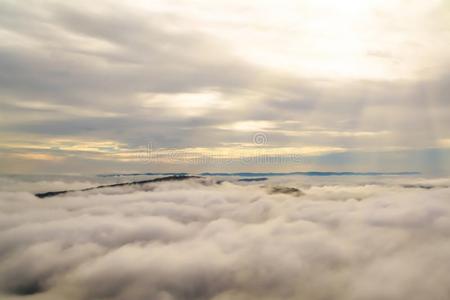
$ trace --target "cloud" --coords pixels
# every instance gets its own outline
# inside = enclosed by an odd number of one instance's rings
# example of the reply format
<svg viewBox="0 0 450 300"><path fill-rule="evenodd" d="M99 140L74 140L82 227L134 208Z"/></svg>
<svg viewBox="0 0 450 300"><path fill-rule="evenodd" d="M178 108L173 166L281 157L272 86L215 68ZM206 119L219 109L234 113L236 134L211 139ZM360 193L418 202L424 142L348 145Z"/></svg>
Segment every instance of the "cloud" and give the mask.
<svg viewBox="0 0 450 300"><path fill-rule="evenodd" d="M0 68L0 124L2 157L8 157L2 172L38 172L43 166L69 172L79 164L85 169L108 171L107 164L133 171L143 167L117 161L103 152L91 153L61 149L55 154L55 139L70 139L82 145L85 140L110 141L128 150L143 147L152 142L155 147L204 148L221 147L224 143L245 144L251 140L251 130L264 129L269 135L269 145L316 149L339 148L352 153L356 151L382 151L397 147L416 149L442 148L450 135L450 116L448 112L448 50L447 12L444 1L421 2L375 1L338 5L332 1L302 1L298 3L265 1L257 5L229 1L213 2L153 1L151 5L138 0L128 4L111 1L64 3L55 0L20 3L6 0L0 4ZM45 144L39 153L30 153L30 145ZM329 165L314 164L312 169L329 169ZM379 60L379 54L389 53L392 57ZM36 163L36 155L49 158ZM158 171L166 171L167 166L157 165ZM57 164L53 158L62 158Z"/></svg>
<svg viewBox="0 0 450 300"><path fill-rule="evenodd" d="M450 229L449 180L445 178L429 180L410 178L382 177L371 180L360 178L346 180L295 178L275 178L261 184L238 184L204 185L195 181L161 183L153 186L151 193L140 189L113 189L74 194L41 200L26 192L0 192L0 293L4 299L91 299L254 299L424 299L440 299L449 293L449 252L448 233ZM296 187L304 193L299 197L285 194L270 194L266 185ZM403 188L406 183L431 185L434 189ZM18 179L7 184L25 187Z"/></svg>

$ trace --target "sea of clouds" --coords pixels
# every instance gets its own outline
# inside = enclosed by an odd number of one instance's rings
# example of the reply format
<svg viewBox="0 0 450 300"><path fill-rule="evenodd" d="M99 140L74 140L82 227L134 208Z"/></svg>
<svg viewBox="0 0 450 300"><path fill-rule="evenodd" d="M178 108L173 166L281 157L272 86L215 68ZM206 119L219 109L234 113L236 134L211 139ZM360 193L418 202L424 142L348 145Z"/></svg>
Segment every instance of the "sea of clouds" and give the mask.
<svg viewBox="0 0 450 300"><path fill-rule="evenodd" d="M85 187L95 183L86 179L66 181L62 179L32 181L9 177L0 179L0 299L62 300L103 299L195 300L300 299L317 300L450 299L450 179L385 178L327 179L297 177L271 179L266 182L250 183L201 181L193 180L78 192L45 199L36 198L30 191ZM298 187L304 194L298 195L271 192L273 186Z"/></svg>

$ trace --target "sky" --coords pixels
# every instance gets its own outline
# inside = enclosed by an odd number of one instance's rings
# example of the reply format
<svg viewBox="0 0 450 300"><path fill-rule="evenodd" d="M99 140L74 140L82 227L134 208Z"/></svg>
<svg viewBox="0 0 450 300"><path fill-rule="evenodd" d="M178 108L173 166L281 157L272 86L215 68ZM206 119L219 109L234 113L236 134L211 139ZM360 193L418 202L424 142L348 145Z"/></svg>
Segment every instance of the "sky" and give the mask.
<svg viewBox="0 0 450 300"><path fill-rule="evenodd" d="M233 0L73 1L0 1L0 173L92 173L154 171L308 171L419 171L425 173L450 173L450 7L449 0L385 0L347 1L317 0L287 1L283 0L237 1Z"/></svg>

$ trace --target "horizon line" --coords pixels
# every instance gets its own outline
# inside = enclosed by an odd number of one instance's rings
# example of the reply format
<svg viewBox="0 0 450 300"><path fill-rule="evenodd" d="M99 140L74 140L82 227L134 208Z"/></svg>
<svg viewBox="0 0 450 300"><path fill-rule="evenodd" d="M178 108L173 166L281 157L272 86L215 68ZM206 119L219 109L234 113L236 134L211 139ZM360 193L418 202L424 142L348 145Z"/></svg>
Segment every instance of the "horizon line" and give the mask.
<svg viewBox="0 0 450 300"><path fill-rule="evenodd" d="M373 171L365 172L341 171L295 171L293 172L202 172L198 173L190 172L153 172L131 173L119 173L99 174L96 175L100 177L143 176L173 175L178 176L190 175L211 176L227 176L248 177L257 176L255 177L268 176L291 176L295 175L306 176L390 176L413 175L420 175L422 172L414 171L386 172L371 172Z"/></svg>

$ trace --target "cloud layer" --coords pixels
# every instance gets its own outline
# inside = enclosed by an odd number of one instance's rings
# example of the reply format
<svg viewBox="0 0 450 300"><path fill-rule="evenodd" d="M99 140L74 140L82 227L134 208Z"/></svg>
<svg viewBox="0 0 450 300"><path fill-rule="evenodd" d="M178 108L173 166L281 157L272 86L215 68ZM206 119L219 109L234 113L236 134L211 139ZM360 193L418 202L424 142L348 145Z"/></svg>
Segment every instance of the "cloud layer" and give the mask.
<svg viewBox="0 0 450 300"><path fill-rule="evenodd" d="M318 149L313 154L322 158L310 161L303 168L331 170L340 160L329 154L338 148L353 157L363 157L360 171L375 169L384 171L376 165L389 166L392 160L415 156L411 161L401 162L395 171L412 168L423 170L430 162L414 152L421 151L434 158L433 169L438 169L449 160L450 116L448 112L449 76L449 11L446 1L394 0L348 1L344 4L329 0L271 1L255 4L236 1L146 1L135 0L126 3L111 0L66 2L55 0L18 2L7 0L0 2L0 135L2 172L24 173L42 170L74 172L112 171L116 169L145 170L147 166L134 162L136 150L152 142L155 147L199 148L215 151L221 147L244 146L251 141L253 132L263 131L267 134L269 150L298 149ZM208 166L187 164L174 171L209 171ZM166 172L171 164L153 164L152 169ZM352 170L352 162L346 162L340 169ZM440 148L440 154L429 152Z"/></svg>
<svg viewBox="0 0 450 300"><path fill-rule="evenodd" d="M448 179L426 181L427 186L436 188L422 189L414 179L384 179L380 182L373 181L341 183L332 182L312 183L297 179L287 180L278 179L262 184L239 185L232 183L206 185L194 181L161 183L152 187L152 191L137 189L110 189L106 191L74 194L41 200L26 192L0 192L0 293L3 299L130 299L185 300L212 299L216 300L283 299L445 299L450 292L449 242L450 214ZM304 193L299 197L286 194L270 194L267 185L298 187ZM404 189L406 182L412 185Z"/></svg>

